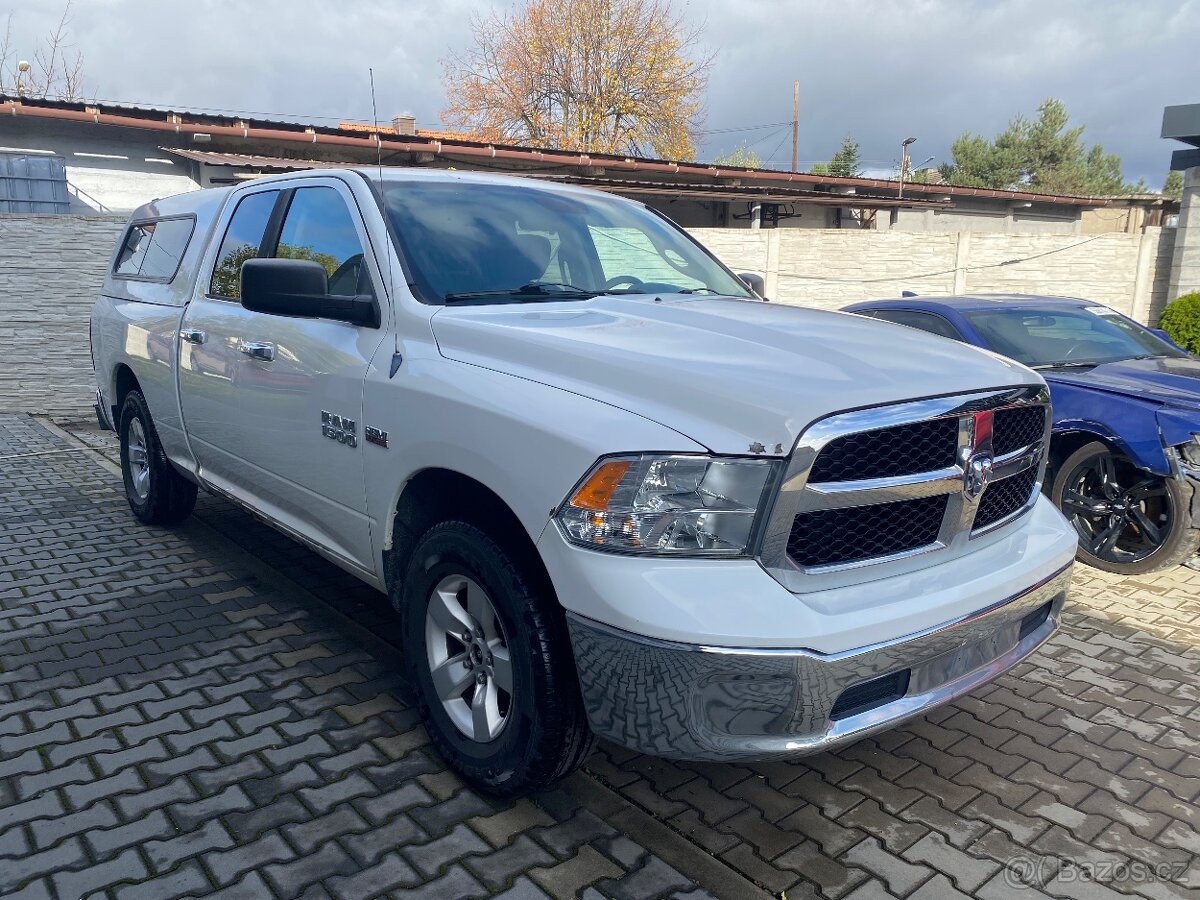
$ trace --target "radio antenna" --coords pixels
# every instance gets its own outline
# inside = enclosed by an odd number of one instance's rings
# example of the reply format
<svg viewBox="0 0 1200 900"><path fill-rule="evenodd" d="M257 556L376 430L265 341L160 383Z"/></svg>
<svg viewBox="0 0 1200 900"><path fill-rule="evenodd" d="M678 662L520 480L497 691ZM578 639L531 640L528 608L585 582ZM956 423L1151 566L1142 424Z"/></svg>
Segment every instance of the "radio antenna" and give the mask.
<svg viewBox="0 0 1200 900"><path fill-rule="evenodd" d="M377 169L381 204L380 210L384 217L386 227L387 205L382 169L382 142L379 132L379 125L373 71L373 67L369 67L369 76L373 122L377 147ZM392 267L392 248L386 239L389 232L385 226L385 237L384 252L387 262L387 270L388 290L393 308L399 302L395 291ZM394 377L403 359L399 351L399 334L397 330L395 350L390 368L390 377Z"/></svg>

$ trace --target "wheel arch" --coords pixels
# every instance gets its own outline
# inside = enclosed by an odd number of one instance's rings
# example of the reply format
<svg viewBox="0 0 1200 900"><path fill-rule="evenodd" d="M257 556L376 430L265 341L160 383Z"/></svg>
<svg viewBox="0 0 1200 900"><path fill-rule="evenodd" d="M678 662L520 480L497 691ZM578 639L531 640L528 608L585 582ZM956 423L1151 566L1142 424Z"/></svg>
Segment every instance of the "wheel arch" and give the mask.
<svg viewBox="0 0 1200 900"><path fill-rule="evenodd" d="M114 410L119 411L127 395L133 390L141 390L140 382L130 366L122 361L115 366L112 378L112 399L114 403Z"/></svg>
<svg viewBox="0 0 1200 900"><path fill-rule="evenodd" d="M1157 458L1150 458L1143 447L1136 448L1121 436L1107 429L1088 425L1077 424L1053 432L1051 436L1044 486L1048 490L1063 462L1077 450L1088 443L1097 442L1103 443L1114 452L1127 458L1137 467L1159 475L1170 475L1170 468L1164 453L1160 453Z"/></svg>
<svg viewBox="0 0 1200 900"><path fill-rule="evenodd" d="M399 585L417 542L426 530L441 521L460 519L482 528L507 551L513 554L527 566L527 574L551 597L556 597L552 582L534 540L509 503L491 488L474 478L449 468L429 467L415 473L406 481L392 510L383 549L383 568L386 587L394 602L399 593L394 588Z"/></svg>

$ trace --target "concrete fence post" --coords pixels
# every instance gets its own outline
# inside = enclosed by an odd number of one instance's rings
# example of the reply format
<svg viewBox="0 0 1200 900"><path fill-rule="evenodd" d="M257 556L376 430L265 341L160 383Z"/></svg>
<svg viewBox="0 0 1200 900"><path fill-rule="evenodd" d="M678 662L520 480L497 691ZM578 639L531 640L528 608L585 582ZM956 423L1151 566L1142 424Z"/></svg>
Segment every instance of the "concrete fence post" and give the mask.
<svg viewBox="0 0 1200 900"><path fill-rule="evenodd" d="M780 229L768 229L766 233L766 255L765 290L767 298L778 299L778 294L780 263Z"/></svg>
<svg viewBox="0 0 1200 900"><path fill-rule="evenodd" d="M968 275L967 268L969 264L971 232L963 231L958 233L955 249L953 281L953 294L963 294L967 292Z"/></svg>
<svg viewBox="0 0 1200 900"><path fill-rule="evenodd" d="M1169 285L1168 302L1185 293L1200 290L1200 167L1194 167L1185 171L1181 211L1179 215Z"/></svg>
<svg viewBox="0 0 1200 900"><path fill-rule="evenodd" d="M1158 228L1153 231L1143 231L1139 238L1134 278L1134 284L1130 315L1134 320L1144 324L1149 324L1148 319L1150 313L1152 280L1151 263L1157 256L1159 237Z"/></svg>

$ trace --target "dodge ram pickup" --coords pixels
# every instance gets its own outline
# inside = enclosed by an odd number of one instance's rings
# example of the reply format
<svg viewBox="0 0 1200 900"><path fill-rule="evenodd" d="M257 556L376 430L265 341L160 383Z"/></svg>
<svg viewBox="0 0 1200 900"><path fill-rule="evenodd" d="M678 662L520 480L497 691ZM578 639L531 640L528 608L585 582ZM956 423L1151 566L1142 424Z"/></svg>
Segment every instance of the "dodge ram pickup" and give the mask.
<svg viewBox="0 0 1200 900"><path fill-rule="evenodd" d="M919 714L987 683L1035 650L1058 627L1077 535L1039 491L1049 431L1047 386L1033 370L981 350L856 316L769 304L678 226L643 204L592 190L504 176L427 170L324 169L169 197L136 210L118 243L91 320L99 420L119 434L125 488L133 514L146 525L171 525L190 514L199 486L235 502L387 594L399 614L396 637L434 746L470 782L500 795L527 792L558 780L581 764L597 735L650 754L705 760L784 759L839 746Z"/></svg>

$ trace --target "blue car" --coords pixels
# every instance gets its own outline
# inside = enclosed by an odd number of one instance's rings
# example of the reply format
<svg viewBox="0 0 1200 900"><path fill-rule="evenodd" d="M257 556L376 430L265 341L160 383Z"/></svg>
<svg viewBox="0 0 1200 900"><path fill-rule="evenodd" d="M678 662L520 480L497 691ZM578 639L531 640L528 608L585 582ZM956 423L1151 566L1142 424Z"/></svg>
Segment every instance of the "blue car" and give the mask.
<svg viewBox="0 0 1200 900"><path fill-rule="evenodd" d="M1200 360L1171 343L1165 334L1147 328L1105 306L1084 300L1023 295L981 295L946 297L913 297L853 304L843 310L907 326L988 349L1038 370L1050 387L1053 406L1053 428L1043 489L1080 533L1078 559L1099 569L1126 574L1139 574L1180 564L1194 555L1200 542Z"/></svg>

